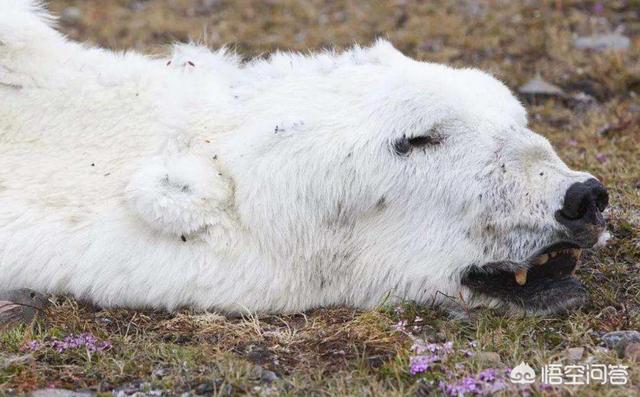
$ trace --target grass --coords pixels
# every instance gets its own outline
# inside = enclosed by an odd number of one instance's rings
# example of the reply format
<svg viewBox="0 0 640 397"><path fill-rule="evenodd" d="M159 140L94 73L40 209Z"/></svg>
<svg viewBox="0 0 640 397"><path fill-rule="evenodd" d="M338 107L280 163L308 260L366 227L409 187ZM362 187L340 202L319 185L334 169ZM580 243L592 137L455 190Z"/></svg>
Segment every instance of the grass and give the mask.
<svg viewBox="0 0 640 397"><path fill-rule="evenodd" d="M229 43L247 58L280 49L307 50L371 42L376 36L386 36L403 52L418 59L482 68L495 74L515 90L536 74L566 90L567 98L525 98L533 129L548 137L569 165L598 175L610 189L612 207L606 213L614 238L606 249L588 255L578 275L588 285L592 298L587 306L572 313L539 318L505 316L488 310L471 313L468 318L454 319L436 309L407 304L397 310L385 308L367 313L346 308L328 308L293 316L231 319L212 314L102 310L66 297L55 297L48 313L34 323L0 333L0 395L52 386L76 390L87 389L109 394L111 390L219 395L424 395L439 393L436 382L446 379L447 369L459 379L491 367L512 367L524 360L537 370L552 362L570 363L566 348L581 347L585 350L580 362L629 365L630 384L625 386L563 386L550 391L536 386L525 390L532 395L622 396L640 394L640 372L634 362L602 347L601 334L617 329L640 329L640 41L640 3L634 0L605 2L601 13L596 2L560 1L519 2L485 1L390 1L386 2L306 1L197 1L175 0L140 1L54 0L49 5L55 12L74 5L83 12L79 21L61 25L69 37L116 49L136 49L157 54L170 41L202 40L214 47ZM625 52L591 52L572 49L572 36L608 31L622 24L633 45ZM453 350L434 370L415 376L408 371L415 337L437 343L453 342ZM59 352L49 346L52 340L87 332L111 343L111 349L93 353L83 348ZM590 104L571 99L577 93L589 94L595 100ZM26 343L36 340L45 345L32 352ZM512 384L502 394L526 393ZM487 352L497 353L500 361L487 361ZM407 322L400 331L395 324Z"/></svg>

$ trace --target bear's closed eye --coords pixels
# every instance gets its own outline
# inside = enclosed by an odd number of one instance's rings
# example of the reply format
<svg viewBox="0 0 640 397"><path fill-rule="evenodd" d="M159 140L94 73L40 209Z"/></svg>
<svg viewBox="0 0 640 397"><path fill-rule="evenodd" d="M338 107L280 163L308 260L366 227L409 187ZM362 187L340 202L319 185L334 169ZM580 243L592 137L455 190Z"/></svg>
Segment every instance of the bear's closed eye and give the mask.
<svg viewBox="0 0 640 397"><path fill-rule="evenodd" d="M432 135L422 135L409 138L404 136L396 141L393 146L395 153L402 155L408 154L413 148L419 148L429 146L435 146L440 144L443 140L442 136L436 134Z"/></svg>

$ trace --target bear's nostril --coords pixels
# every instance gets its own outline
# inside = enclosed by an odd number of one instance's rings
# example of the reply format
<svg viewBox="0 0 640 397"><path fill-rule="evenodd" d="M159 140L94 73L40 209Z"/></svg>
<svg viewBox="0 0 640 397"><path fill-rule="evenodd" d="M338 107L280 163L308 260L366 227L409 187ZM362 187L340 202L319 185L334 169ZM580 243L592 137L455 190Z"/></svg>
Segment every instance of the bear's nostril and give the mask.
<svg viewBox="0 0 640 397"><path fill-rule="evenodd" d="M576 220L581 219L587 214L588 209L591 205L591 199L590 195L586 194L587 195L580 195L579 197L575 198L572 197L572 200L565 199L565 204L561 210L561 214L568 219L572 220Z"/></svg>
<svg viewBox="0 0 640 397"><path fill-rule="evenodd" d="M602 212L607 208L609 201L608 193L607 193L606 189L605 189L601 187L598 191L595 192L595 199L596 205L599 211Z"/></svg>
<svg viewBox="0 0 640 397"><path fill-rule="evenodd" d="M608 204L608 194L606 189L600 182L595 179L590 179L584 182L575 183L569 187L566 193L563 206L559 213L564 219L574 221L580 220L586 223L598 224L601 220L599 213L605 210Z"/></svg>

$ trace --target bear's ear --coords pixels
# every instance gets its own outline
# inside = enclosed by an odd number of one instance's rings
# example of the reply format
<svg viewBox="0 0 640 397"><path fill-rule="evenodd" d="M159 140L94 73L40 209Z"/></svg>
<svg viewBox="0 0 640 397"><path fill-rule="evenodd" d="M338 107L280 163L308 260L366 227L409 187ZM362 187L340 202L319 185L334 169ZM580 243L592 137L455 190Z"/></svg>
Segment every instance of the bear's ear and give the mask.
<svg viewBox="0 0 640 397"><path fill-rule="evenodd" d="M220 172L215 160L187 153L162 155L146 160L138 171L134 173L126 189L126 196L129 208L140 218L156 231L177 236L185 236L197 233L205 233L209 227L227 224L229 213L233 208L233 190L231 180Z"/></svg>

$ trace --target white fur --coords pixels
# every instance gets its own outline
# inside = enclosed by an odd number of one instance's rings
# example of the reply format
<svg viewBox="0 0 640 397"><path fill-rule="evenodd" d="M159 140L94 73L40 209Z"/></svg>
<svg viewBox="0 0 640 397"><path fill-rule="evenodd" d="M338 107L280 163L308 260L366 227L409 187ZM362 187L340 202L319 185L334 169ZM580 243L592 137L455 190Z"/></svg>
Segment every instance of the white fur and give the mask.
<svg viewBox="0 0 640 397"><path fill-rule="evenodd" d="M312 55L281 53L242 65L233 54L189 45L177 46L170 63L130 52L119 54L69 42L49 26L51 18L30 1L0 0L0 288L28 287L46 292L69 293L106 306L142 306L172 309L182 306L230 311L289 312L338 303L371 308L387 298L447 304L460 297L474 304L492 304L474 296L459 284L460 272L467 266L500 259L521 260L563 232L553 216L570 184L591 177L568 169L544 138L527 130L525 111L504 85L483 72L415 61L402 55L386 41L341 53L325 52ZM445 139L440 145L400 156L391 149L398 138L434 132Z"/></svg>

